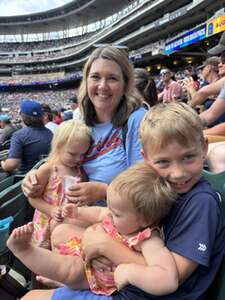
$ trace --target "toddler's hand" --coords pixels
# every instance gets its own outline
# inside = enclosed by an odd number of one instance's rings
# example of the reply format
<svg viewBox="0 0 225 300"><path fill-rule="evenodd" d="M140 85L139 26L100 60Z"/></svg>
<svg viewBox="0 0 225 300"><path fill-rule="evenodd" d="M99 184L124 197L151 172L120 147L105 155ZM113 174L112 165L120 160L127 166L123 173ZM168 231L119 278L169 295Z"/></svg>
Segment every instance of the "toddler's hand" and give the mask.
<svg viewBox="0 0 225 300"><path fill-rule="evenodd" d="M121 264L117 266L114 272L114 278L115 284L117 288L117 290L120 290L125 286L129 284L128 278L129 274L129 265L127 264Z"/></svg>
<svg viewBox="0 0 225 300"><path fill-rule="evenodd" d="M62 209L62 217L65 218L76 218L78 215L78 208L75 204L71 203L67 204L65 204Z"/></svg>
<svg viewBox="0 0 225 300"><path fill-rule="evenodd" d="M62 208L58 206L59 207L53 207L53 208L51 212L51 217L52 217L54 221L58 222L62 222L64 221L64 217L62 215Z"/></svg>

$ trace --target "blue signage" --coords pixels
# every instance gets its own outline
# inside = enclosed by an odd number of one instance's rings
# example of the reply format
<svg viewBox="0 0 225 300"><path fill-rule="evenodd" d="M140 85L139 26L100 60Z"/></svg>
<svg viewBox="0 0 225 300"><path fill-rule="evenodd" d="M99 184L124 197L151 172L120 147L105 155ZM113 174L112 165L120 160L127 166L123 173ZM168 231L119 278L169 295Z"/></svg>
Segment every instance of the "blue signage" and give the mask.
<svg viewBox="0 0 225 300"><path fill-rule="evenodd" d="M202 26L188 32L180 37L169 42L165 44L165 54L170 54L175 51L180 49L197 42L206 38L206 25L202 25Z"/></svg>

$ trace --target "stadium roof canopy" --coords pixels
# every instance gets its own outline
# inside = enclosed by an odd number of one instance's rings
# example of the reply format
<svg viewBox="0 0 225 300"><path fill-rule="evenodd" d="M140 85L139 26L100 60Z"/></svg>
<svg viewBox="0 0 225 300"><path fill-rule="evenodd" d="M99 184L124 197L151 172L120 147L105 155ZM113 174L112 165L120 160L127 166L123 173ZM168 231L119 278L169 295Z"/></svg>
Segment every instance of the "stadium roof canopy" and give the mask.
<svg viewBox="0 0 225 300"><path fill-rule="evenodd" d="M23 15L14 16L0 17L0 35L17 34L32 33L49 32L65 30L79 26L86 25L104 19L113 14L121 10L133 2L135 0L74 0L60 7L43 12Z"/></svg>

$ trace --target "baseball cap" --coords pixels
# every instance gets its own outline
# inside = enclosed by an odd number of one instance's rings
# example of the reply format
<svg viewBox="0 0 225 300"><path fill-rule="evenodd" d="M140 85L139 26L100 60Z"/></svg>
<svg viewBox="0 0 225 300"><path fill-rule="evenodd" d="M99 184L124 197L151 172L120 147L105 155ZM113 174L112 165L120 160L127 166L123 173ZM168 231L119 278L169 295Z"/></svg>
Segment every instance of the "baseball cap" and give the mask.
<svg viewBox="0 0 225 300"><path fill-rule="evenodd" d="M224 50L225 52L225 30L222 34L218 43L216 46L208 50L208 53L212 55L216 55L221 54Z"/></svg>
<svg viewBox="0 0 225 300"><path fill-rule="evenodd" d="M0 117L0 121L4 122L7 121L8 121L12 118L7 114L1 114Z"/></svg>
<svg viewBox="0 0 225 300"><path fill-rule="evenodd" d="M161 69L160 74L160 75L164 75L168 73L170 73L172 72L168 69Z"/></svg>
<svg viewBox="0 0 225 300"><path fill-rule="evenodd" d="M207 58L204 62L204 63L198 67L197 68L198 70L203 68L208 65L210 65L214 67L215 67L215 68L218 72L218 65L220 61L219 57L215 56L214 56Z"/></svg>
<svg viewBox="0 0 225 300"><path fill-rule="evenodd" d="M27 99L29 100L26 100L22 101L20 108L20 113L24 114L28 116L35 117L41 117L43 116L43 112L41 104L35 101L31 100Z"/></svg>

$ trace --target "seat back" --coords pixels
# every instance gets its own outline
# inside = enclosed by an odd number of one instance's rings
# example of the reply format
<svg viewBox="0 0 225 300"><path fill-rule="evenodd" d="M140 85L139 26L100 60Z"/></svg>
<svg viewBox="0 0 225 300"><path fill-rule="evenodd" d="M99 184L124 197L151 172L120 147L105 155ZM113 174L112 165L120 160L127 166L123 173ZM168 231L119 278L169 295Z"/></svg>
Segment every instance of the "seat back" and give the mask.
<svg viewBox="0 0 225 300"><path fill-rule="evenodd" d="M16 196L23 191L21 189L21 184L22 182L20 179L20 181L12 185L0 192L0 206L1 206L6 202Z"/></svg>
<svg viewBox="0 0 225 300"><path fill-rule="evenodd" d="M13 185L14 181L14 175L10 175L12 176L7 177L1 181L0 182L0 192L9 187Z"/></svg>
<svg viewBox="0 0 225 300"><path fill-rule="evenodd" d="M225 298L225 255L224 257L219 270L214 281L209 289L205 300L224 300ZM203 172L203 176L209 181L215 191L219 194L224 213L224 217L225 215L225 171L220 173L214 173L204 170Z"/></svg>

